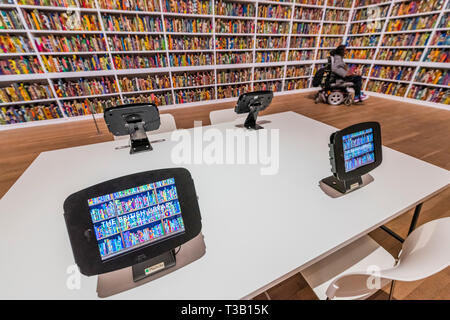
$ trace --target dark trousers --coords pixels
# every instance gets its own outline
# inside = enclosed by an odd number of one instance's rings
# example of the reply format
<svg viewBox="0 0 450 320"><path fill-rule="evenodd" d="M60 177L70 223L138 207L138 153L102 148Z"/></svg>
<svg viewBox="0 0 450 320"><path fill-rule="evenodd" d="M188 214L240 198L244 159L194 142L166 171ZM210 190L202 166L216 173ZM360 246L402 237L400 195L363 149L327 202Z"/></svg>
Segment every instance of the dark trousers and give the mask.
<svg viewBox="0 0 450 320"><path fill-rule="evenodd" d="M345 80L346 81L354 83L355 96L358 97L359 97L361 93L362 83L362 77L358 75L350 75L352 76L347 76L344 78Z"/></svg>

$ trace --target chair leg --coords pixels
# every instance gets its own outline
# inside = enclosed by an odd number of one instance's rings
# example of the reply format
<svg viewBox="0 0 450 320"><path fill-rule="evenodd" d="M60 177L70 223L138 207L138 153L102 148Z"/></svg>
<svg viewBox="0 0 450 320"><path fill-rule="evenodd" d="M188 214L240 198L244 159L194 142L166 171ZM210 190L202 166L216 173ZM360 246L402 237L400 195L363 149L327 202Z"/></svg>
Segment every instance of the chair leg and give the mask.
<svg viewBox="0 0 450 320"><path fill-rule="evenodd" d="M389 296L389 300L392 300L393 296L393 293L395 284L395 280L392 280L391 285Z"/></svg>

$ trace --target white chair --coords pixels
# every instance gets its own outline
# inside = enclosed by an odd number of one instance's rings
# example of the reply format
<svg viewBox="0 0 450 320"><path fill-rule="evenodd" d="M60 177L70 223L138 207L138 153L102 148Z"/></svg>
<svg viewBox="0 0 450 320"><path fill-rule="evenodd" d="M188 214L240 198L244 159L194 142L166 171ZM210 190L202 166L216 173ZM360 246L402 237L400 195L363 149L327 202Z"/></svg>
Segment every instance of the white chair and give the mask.
<svg viewBox="0 0 450 320"><path fill-rule="evenodd" d="M212 125L219 124L217 123L231 122L236 120L240 118L244 118L248 115L246 114L240 115L235 113L234 108L230 108L232 109L226 109L211 111L209 115L210 119Z"/></svg>
<svg viewBox="0 0 450 320"><path fill-rule="evenodd" d="M430 221L414 230L403 243L397 262L391 255L367 235L300 272L316 294L319 299L365 299L393 280L390 295L391 299L395 281L416 281L430 276L442 270L450 265L450 217ZM378 285L374 286L379 280Z"/></svg>
<svg viewBox="0 0 450 320"><path fill-rule="evenodd" d="M151 134L155 134L173 131L177 130L176 123L174 118L172 114L167 113L163 113L165 114L160 114L160 119L161 123L159 129L150 132ZM115 141L116 140L129 139L129 136L114 136Z"/></svg>

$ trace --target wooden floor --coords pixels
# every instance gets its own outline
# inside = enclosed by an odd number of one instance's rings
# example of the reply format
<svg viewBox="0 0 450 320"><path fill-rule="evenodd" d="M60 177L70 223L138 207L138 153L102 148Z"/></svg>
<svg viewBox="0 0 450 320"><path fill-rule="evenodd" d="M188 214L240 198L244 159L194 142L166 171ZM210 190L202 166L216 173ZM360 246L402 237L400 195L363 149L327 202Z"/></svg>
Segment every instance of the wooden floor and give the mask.
<svg viewBox="0 0 450 320"><path fill-rule="evenodd" d="M315 105L310 94L296 94L275 97L270 107L260 115L291 110L330 125L340 128L362 121L377 121L381 123L383 144L389 147L446 169L450 171L450 111L404 103L373 97L366 101L364 105L347 107L343 106L335 107L323 104ZM39 126L14 130L0 131L0 197L4 195L7 191L40 153L40 152L113 140L112 135L108 133L103 120L98 121L102 132L98 135L93 120L86 120L54 125ZM400 282L396 284L394 299L450 299L450 267L425 280L410 282ZM256 299L317 299L299 273L261 295ZM198 119L205 125L210 125L209 112L213 110L234 107L234 102L192 108L182 108L170 111L175 117L178 128L191 128ZM437 218L450 216L450 187L443 192L424 203L418 225ZM369 234L392 254L396 256L400 249L400 244L382 230L378 229ZM392 229L405 237L412 215L412 211L399 217L387 225ZM372 298L375 299L386 299L388 288L384 288Z"/></svg>

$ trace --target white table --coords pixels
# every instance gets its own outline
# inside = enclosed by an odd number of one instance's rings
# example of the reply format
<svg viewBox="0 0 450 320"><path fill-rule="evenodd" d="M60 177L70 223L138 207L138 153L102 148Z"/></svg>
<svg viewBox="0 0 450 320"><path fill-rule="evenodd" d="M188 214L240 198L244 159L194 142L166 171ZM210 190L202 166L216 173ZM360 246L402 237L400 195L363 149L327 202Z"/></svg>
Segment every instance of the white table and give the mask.
<svg viewBox="0 0 450 320"><path fill-rule="evenodd" d="M129 291L110 297L120 299L237 299L256 295L268 284L272 285L407 211L447 187L450 182L450 172L383 146L383 164L370 173L376 180L363 188L340 198L333 199L324 194L317 184L321 179L331 174L328 153L329 135L337 129L292 112L259 117L270 121L264 128L280 128L280 165L278 175L260 176L260 165L187 165L194 179L198 195L206 246L206 255L199 260L169 275ZM0 201L0 299L27 298L96 299L97 277L82 277L80 290L69 290L66 285L68 277L67 270L74 262L63 216L63 201L72 193L103 181L141 171L178 166L171 163L170 152L175 144L167 133L154 136L150 139L167 138L165 142L153 144L154 151L130 155L128 149L115 150L123 141L116 141L41 153L38 157ZM214 126L221 130L235 127L230 122Z"/></svg>

